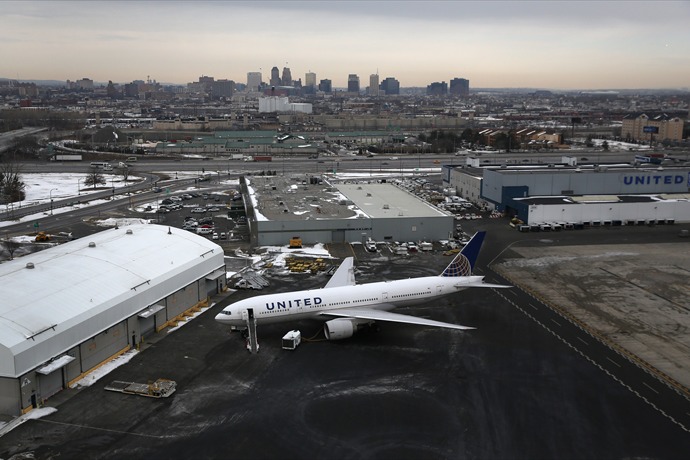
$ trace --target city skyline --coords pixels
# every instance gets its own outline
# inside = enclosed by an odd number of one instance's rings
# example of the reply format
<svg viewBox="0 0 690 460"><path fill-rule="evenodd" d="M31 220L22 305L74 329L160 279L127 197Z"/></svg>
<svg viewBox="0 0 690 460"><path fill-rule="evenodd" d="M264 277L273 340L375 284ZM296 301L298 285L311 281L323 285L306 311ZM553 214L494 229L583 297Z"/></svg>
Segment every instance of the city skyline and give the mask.
<svg viewBox="0 0 690 460"><path fill-rule="evenodd" d="M268 83L272 66L291 68L292 78L304 80L306 72L315 72L317 80L331 79L334 87L347 87L348 74L358 74L364 91L371 74L396 78L402 87L424 87L433 82L449 81L456 77L469 79L473 87L579 89L688 88L690 44L686 30L690 12L690 3L678 1L647 3L628 1L518 2L396 1L364 2L168 2L77 2L5 1L0 16L0 70L0 77L24 80L77 80L82 78L123 83L150 77L160 82L180 84L196 81L202 74L246 84L247 72L261 72L263 81Z"/></svg>

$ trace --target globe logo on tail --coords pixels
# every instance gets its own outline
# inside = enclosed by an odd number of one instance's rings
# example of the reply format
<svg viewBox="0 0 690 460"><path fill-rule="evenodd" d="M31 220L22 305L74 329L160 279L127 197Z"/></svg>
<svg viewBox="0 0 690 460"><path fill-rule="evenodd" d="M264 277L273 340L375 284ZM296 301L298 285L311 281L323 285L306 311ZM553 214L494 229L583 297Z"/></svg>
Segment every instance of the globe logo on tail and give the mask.
<svg viewBox="0 0 690 460"><path fill-rule="evenodd" d="M471 276L472 268L471 264L467 257L464 254L460 253L448 266L443 272L441 276L448 277Z"/></svg>

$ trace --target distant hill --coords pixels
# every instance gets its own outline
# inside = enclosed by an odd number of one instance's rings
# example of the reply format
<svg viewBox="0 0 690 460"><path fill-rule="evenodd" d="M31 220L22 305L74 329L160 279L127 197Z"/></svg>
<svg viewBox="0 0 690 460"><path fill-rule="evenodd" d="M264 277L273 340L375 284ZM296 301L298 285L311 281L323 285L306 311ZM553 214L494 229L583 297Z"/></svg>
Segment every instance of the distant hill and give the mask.
<svg viewBox="0 0 690 460"><path fill-rule="evenodd" d="M39 86L66 86L66 81L62 80L37 80L23 79L1 78L0 76L0 81L6 81L15 80L21 83L33 83Z"/></svg>

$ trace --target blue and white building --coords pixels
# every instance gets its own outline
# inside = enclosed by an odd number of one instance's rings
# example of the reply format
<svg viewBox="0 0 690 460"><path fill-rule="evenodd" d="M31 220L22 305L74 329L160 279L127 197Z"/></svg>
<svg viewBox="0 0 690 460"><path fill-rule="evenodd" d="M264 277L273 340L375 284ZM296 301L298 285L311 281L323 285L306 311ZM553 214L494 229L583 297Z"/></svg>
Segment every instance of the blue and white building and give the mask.
<svg viewBox="0 0 690 460"><path fill-rule="evenodd" d="M535 166L522 166L452 167L446 169L445 180L462 195L473 193L472 201L485 203L499 211L516 216L528 223L557 222L613 222L622 223L681 222L690 221L690 168L652 165L635 166L625 164L603 165L580 165L552 164Z"/></svg>

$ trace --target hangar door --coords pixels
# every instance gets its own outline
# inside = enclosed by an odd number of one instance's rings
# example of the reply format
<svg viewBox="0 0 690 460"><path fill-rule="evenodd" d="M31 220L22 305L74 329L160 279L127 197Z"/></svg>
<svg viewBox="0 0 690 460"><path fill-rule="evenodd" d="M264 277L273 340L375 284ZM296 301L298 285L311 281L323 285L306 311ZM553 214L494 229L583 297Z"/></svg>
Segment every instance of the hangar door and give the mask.
<svg viewBox="0 0 690 460"><path fill-rule="evenodd" d="M158 304L152 306L138 314L138 324L139 330L142 336L147 336L155 332L156 324L156 313L157 313L166 307L163 305Z"/></svg>
<svg viewBox="0 0 690 460"><path fill-rule="evenodd" d="M65 355L36 370L39 384L39 396L42 398L48 398L63 389L65 385L64 372L64 366L76 359L70 355Z"/></svg>
<svg viewBox="0 0 690 460"><path fill-rule="evenodd" d="M128 346L128 341L125 322L121 322L111 327L105 331L88 340L80 345L80 352L82 360L82 372L88 371L102 362L115 355L121 350Z"/></svg>

